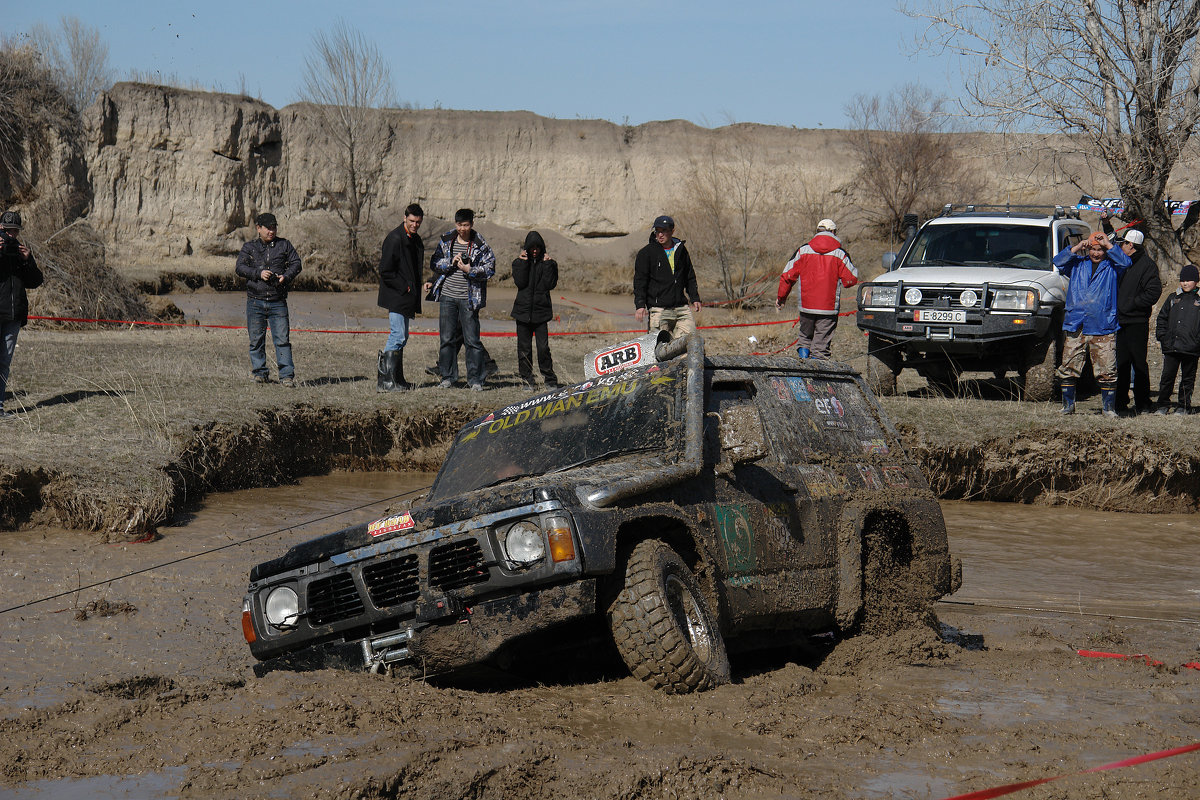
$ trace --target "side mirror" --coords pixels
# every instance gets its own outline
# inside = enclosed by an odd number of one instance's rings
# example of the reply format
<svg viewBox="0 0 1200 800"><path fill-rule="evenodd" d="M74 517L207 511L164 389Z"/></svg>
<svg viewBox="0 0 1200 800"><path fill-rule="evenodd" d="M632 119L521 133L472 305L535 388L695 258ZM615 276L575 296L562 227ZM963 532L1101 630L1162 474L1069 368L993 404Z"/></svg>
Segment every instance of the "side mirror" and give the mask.
<svg viewBox="0 0 1200 800"><path fill-rule="evenodd" d="M897 255L895 252L887 252L882 255L882 265L885 272L890 271L894 268Z"/></svg>

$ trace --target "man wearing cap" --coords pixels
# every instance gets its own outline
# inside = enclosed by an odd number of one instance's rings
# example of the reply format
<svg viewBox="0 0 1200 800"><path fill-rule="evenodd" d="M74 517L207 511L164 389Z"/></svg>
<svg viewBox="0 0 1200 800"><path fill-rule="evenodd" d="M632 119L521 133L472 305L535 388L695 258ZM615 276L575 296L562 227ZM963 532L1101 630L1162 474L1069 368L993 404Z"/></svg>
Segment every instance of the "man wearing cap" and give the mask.
<svg viewBox="0 0 1200 800"><path fill-rule="evenodd" d="M1116 239L1122 251L1131 258L1132 264L1121 276L1118 283L1118 322L1120 326L1115 339L1116 363L1116 385L1115 410L1119 415L1129 414L1129 391L1131 370L1135 413L1148 413L1154 410L1150 396L1150 380L1147 359L1149 328L1149 317L1162 292L1162 285L1157 265L1145 248L1143 231L1128 228ZM1100 216L1104 232L1112 237L1113 231L1109 211L1103 211Z"/></svg>
<svg viewBox="0 0 1200 800"><path fill-rule="evenodd" d="M817 233L811 240L796 250L785 266L778 285L776 307L781 309L794 285L799 284L798 296L799 316L796 328L798 333L797 353L800 358L830 359L831 355L831 341L838 322L841 287L851 287L857 284L857 271L837 235L837 225L832 219L822 219L817 226Z"/></svg>
<svg viewBox="0 0 1200 800"><path fill-rule="evenodd" d="M675 224L671 217L662 214L654 220L649 241L636 255L633 287L635 298L635 316L640 323L648 320L649 330L667 331L675 338L683 337L695 331L695 316L701 308L694 268L683 241L674 237Z"/></svg>
<svg viewBox="0 0 1200 800"><path fill-rule="evenodd" d="M1054 257L1053 263L1058 272L1068 278L1063 326L1064 340L1061 364L1055 372L1060 381L1064 414L1074 414L1076 385L1086 359L1091 356L1094 372L1102 392L1102 413L1107 416L1116 417L1115 335L1118 329L1117 289L1120 277L1131 265L1130 257L1103 232L1097 232L1073 246L1062 250Z"/></svg>
<svg viewBox="0 0 1200 800"><path fill-rule="evenodd" d="M270 383L265 350L265 332L270 327L280 383L289 388L295 387L295 374L290 341L290 326L287 302L288 288L301 270L301 258L288 240L277 236L277 218L271 213L260 213L255 220L257 238L244 244L237 258L235 269L238 275L247 279L247 326L249 337L249 348L253 379L259 383Z"/></svg>
<svg viewBox="0 0 1200 800"><path fill-rule="evenodd" d="M3 409L7 383L19 333L28 320L28 302L26 290L36 288L42 284L43 277L28 246L18 240L17 235L23 225L18 211L5 211L0 216L0 420L15 417L14 412Z"/></svg>

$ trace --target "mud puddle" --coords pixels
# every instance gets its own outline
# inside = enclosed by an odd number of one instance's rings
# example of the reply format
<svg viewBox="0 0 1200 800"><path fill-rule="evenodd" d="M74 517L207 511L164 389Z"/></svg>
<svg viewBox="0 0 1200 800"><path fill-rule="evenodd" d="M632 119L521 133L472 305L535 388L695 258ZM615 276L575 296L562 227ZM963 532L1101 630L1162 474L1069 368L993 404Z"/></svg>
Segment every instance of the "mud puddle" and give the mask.
<svg viewBox="0 0 1200 800"><path fill-rule="evenodd" d="M1016 781L1072 775L1026 797L1180 797L1200 794L1200 753L1087 776L1073 773L1116 760L1192 743L1200 737L1200 671L1179 668L1183 660L1200 658L1195 579L1200 533L1192 517L1103 514L1022 506L945 503L953 550L965 560L963 589L937 610L941 628L853 639L815 650L735 659L735 683L701 695L668 698L602 664L566 677L489 689L425 683L343 671L275 672L256 678L239 628L240 600L249 567L302 539L380 514L393 498L426 485L432 476L344 474L306 480L297 486L214 495L202 510L148 544L94 545L76 532L41 531L0 535L0 609L63 591L71 594L0 616L0 798L120 797L509 798L842 798L943 797ZM1077 648L1150 655L1164 662L1082 658ZM141 575L76 592L75 588L139 570Z"/></svg>

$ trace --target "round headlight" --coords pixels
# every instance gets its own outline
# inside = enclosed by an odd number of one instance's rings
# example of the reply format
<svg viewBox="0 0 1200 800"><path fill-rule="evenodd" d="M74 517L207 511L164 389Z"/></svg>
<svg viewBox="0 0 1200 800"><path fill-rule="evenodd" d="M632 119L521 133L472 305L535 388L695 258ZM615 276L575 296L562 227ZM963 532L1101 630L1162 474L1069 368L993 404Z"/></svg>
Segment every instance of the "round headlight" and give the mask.
<svg viewBox="0 0 1200 800"><path fill-rule="evenodd" d="M923 297L921 290L914 288L910 288L905 291L904 298L906 304L911 305L918 305L921 301Z"/></svg>
<svg viewBox="0 0 1200 800"><path fill-rule="evenodd" d="M973 308L977 303L979 298L977 293L973 290L968 289L963 291L960 295L959 300L961 305L967 308Z"/></svg>
<svg viewBox="0 0 1200 800"><path fill-rule="evenodd" d="M298 596L294 590L288 587L278 587L269 591L264 606L264 611L267 621L273 626L278 628L293 627L299 615Z"/></svg>
<svg viewBox="0 0 1200 800"><path fill-rule="evenodd" d="M514 562L528 564L541 560L545 554L545 546L541 530L535 525L527 521L515 523L508 531L505 538L505 549L509 559Z"/></svg>

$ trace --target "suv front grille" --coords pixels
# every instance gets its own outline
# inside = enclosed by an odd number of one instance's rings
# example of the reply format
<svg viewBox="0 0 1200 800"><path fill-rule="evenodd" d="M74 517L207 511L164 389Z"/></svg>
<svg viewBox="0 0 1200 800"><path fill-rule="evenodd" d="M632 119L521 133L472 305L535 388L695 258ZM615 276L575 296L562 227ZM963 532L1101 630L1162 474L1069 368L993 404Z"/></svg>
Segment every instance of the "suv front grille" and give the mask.
<svg viewBox="0 0 1200 800"><path fill-rule="evenodd" d="M431 551L429 566L429 581L431 586L444 590L455 589L488 581L489 575L478 540L470 539L435 548Z"/></svg>
<svg viewBox="0 0 1200 800"><path fill-rule="evenodd" d="M367 566L363 570L363 579L372 603L380 608L414 600L420 595L418 555L407 555Z"/></svg>
<svg viewBox="0 0 1200 800"><path fill-rule="evenodd" d="M365 608L351 574L343 572L310 583L307 592L307 603L309 622L313 625L322 625L346 619L363 613Z"/></svg>

